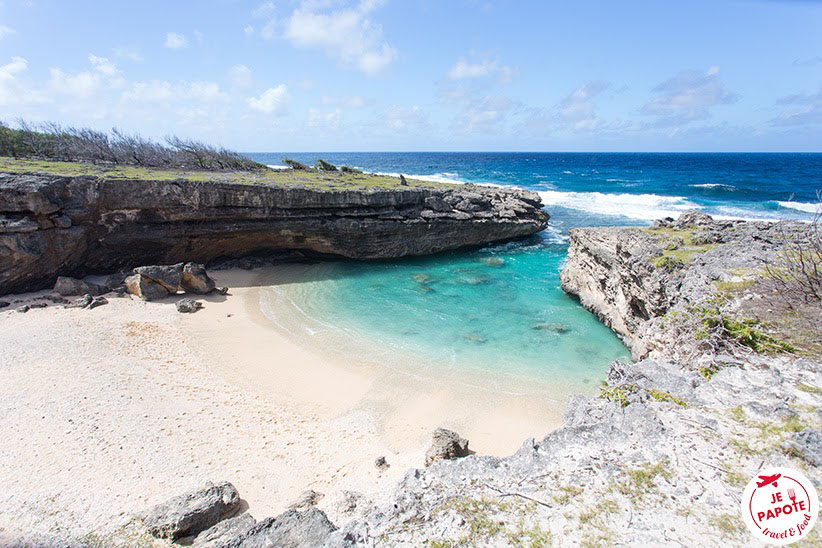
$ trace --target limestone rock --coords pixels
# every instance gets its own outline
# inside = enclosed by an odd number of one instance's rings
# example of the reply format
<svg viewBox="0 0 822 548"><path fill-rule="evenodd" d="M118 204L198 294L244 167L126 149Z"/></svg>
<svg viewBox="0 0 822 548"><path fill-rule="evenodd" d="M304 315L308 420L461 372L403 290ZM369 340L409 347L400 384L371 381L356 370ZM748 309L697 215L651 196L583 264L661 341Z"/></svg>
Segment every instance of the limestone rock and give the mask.
<svg viewBox="0 0 822 548"><path fill-rule="evenodd" d="M207 274L205 266L199 263L186 263L183 268L181 280L181 286L184 291L188 293L201 294L207 294L215 290L216 285L212 279Z"/></svg>
<svg viewBox="0 0 822 548"><path fill-rule="evenodd" d="M139 273L127 277L124 281L128 293L135 295L146 301L151 301L161 299L168 296L169 292L166 287Z"/></svg>
<svg viewBox="0 0 822 548"><path fill-rule="evenodd" d="M174 294L180 290L183 274L183 263L171 265L155 265L138 267L134 269L134 273L142 276L163 287L170 294Z"/></svg>
<svg viewBox="0 0 822 548"><path fill-rule="evenodd" d="M59 276L54 287L55 292L62 296L77 296L87 294L94 296L101 295L108 292L108 288L100 285L89 283L75 278Z"/></svg>
<svg viewBox="0 0 822 548"><path fill-rule="evenodd" d="M108 300L104 297L100 296L98 297L94 297L87 307L89 310L108 304Z"/></svg>
<svg viewBox="0 0 822 548"><path fill-rule="evenodd" d="M804 460L813 466L818 467L822 466L822 430L816 429L806 429L794 434L790 439L783 443L782 448L787 452L795 455Z"/></svg>
<svg viewBox="0 0 822 548"><path fill-rule="evenodd" d="M200 548L217 548L222 546L227 542L236 537L242 534L256 524L256 520L248 513L244 513L221 521L197 535L191 545Z"/></svg>
<svg viewBox="0 0 822 548"><path fill-rule="evenodd" d="M194 313L203 307L202 303L193 299L188 298L184 298L177 301L176 306L177 312L184 313Z"/></svg>
<svg viewBox="0 0 822 548"><path fill-rule="evenodd" d="M438 461L443 460L450 460L466 456L470 454L468 447L469 441L455 432L442 428L438 428L433 432L432 441L432 445L425 454L425 466L429 466Z"/></svg>
<svg viewBox="0 0 822 548"><path fill-rule="evenodd" d="M52 287L58 274L80 278L89 273L149 265L193 262L206 264L221 257L240 257L256 252L276 253L284 257L321 255L357 259L381 259L423 255L530 235L547 227L547 218L537 194L515 189L486 188L462 185L453 189L405 185L390 189L339 190L191 181L110 180L100 177L67 177L0 173L0 210L0 249L5 250L0 266L0 295ZM175 293L180 285L175 268L170 277L145 268L140 272ZM56 225L48 216L63 211L68 219ZM444 210L463 201L473 212ZM444 215L422 221L421 211Z"/></svg>
<svg viewBox="0 0 822 548"><path fill-rule="evenodd" d="M240 504L239 494L236 489L231 483L225 482L215 485L209 482L204 488L182 495L173 498L150 509L138 516L151 534L156 537L175 540L182 537L196 535L237 512Z"/></svg>
<svg viewBox="0 0 822 548"><path fill-rule="evenodd" d="M336 529L323 512L314 507L304 511L289 510L275 517L269 518L259 522L240 535L225 543L222 548L258 548L281 547L313 547L322 546L330 534Z"/></svg>

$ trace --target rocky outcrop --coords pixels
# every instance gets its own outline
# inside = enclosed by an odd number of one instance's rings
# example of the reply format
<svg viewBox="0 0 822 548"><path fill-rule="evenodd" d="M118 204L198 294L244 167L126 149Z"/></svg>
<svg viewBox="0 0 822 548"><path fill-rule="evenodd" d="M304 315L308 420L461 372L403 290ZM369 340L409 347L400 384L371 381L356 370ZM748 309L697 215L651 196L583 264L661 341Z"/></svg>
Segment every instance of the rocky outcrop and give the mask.
<svg viewBox="0 0 822 548"><path fill-rule="evenodd" d="M175 497L144 512L139 518L152 536L160 538L166 538L174 540L183 537L196 535L201 532L210 528L222 520L236 513L240 506L240 499L239 494L233 485L227 482L215 485L210 483L201 489Z"/></svg>
<svg viewBox="0 0 822 548"><path fill-rule="evenodd" d="M51 285L59 275L81 277L87 273L102 272L144 264L172 264L183 261L206 263L219 257L237 257L260 251L291 251L360 259L379 259L424 254L529 235L546 227L547 219L537 194L509 189L464 186L427 188L409 186L382 190L336 190L188 181L109 180L92 176L5 175L0 175L0 294L37 289Z"/></svg>
<svg viewBox="0 0 822 548"><path fill-rule="evenodd" d="M762 270L764 262L778 254L788 232L791 238L801 237L807 227L799 223L776 224L766 222L716 221L701 212L684 212L677 220L670 219L659 221L649 228L603 227L570 229L568 258L561 275L562 290L578 297L583 306L595 314L621 338L631 350L635 359L673 357L678 343L661 332L662 319L667 313L686 310L716 293L717 284L747 283Z"/></svg>

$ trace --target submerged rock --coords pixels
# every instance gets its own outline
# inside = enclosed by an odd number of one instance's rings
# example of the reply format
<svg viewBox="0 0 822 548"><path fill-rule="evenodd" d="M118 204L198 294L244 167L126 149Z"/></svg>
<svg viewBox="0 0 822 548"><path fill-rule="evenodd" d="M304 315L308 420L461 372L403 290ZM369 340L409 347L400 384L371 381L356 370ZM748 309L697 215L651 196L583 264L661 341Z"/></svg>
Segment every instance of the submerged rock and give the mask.
<svg viewBox="0 0 822 548"><path fill-rule="evenodd" d="M490 266L497 266L495 267L503 266L506 262L504 258L492 256L493 257L484 257L479 260L484 264Z"/></svg>
<svg viewBox="0 0 822 548"><path fill-rule="evenodd" d="M487 342L487 338L477 333L463 333L463 338L468 341L473 343L482 344Z"/></svg>
<svg viewBox="0 0 822 548"><path fill-rule="evenodd" d="M450 460L470 455L468 448L469 441L453 431L442 428L438 428L433 432L432 439L432 444L426 453L425 458L425 466L427 467L441 460Z"/></svg>
<svg viewBox="0 0 822 548"><path fill-rule="evenodd" d="M146 511L138 516L146 527L150 534L156 537L174 540L182 537L195 535L211 527L223 519L236 513L240 505L239 493L231 483L225 482L215 485L209 482L204 488L182 495L173 498Z"/></svg>
<svg viewBox="0 0 822 548"><path fill-rule="evenodd" d="M569 332L570 328L564 324L547 322L548 323L538 323L533 325L532 329L536 330L553 332L559 334L563 334Z"/></svg>

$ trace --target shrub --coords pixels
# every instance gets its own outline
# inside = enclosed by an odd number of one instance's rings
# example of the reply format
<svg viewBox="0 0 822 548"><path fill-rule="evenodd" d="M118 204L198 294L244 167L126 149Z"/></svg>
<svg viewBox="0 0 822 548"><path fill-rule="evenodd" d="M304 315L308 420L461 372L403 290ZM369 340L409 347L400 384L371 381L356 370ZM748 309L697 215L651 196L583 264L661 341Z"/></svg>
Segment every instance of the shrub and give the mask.
<svg viewBox="0 0 822 548"><path fill-rule="evenodd" d="M291 159L287 158L283 158L282 162L286 165L292 169L296 170L300 170L307 171L311 169L306 165Z"/></svg>
<svg viewBox="0 0 822 548"><path fill-rule="evenodd" d="M36 126L20 119L17 130L0 122L0 156L107 164L192 169L254 171L265 167L238 153L192 140L171 136L167 137L164 144L135 135L129 135L115 128L109 132L59 125L55 123L47 123Z"/></svg>
<svg viewBox="0 0 822 548"><path fill-rule="evenodd" d="M320 171L334 172L338 171L337 167L332 164L319 158L315 164L315 169L322 170Z"/></svg>

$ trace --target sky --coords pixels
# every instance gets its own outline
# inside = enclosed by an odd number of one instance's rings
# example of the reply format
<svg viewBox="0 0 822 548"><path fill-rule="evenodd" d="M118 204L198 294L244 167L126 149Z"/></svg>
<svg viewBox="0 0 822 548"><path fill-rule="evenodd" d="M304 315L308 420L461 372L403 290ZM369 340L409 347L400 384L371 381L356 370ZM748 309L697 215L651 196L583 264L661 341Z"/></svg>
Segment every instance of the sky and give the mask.
<svg viewBox="0 0 822 548"><path fill-rule="evenodd" d="M0 120L13 125L17 119L126 131L159 139L173 134L247 151L822 151L822 1L732 0L645 1L343 0L212 0L184 1L0 0Z"/></svg>

